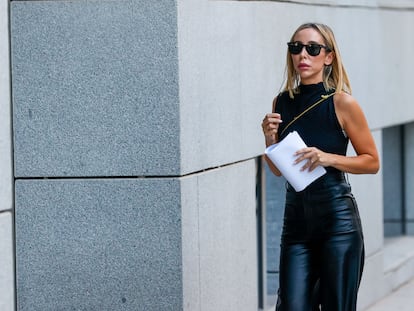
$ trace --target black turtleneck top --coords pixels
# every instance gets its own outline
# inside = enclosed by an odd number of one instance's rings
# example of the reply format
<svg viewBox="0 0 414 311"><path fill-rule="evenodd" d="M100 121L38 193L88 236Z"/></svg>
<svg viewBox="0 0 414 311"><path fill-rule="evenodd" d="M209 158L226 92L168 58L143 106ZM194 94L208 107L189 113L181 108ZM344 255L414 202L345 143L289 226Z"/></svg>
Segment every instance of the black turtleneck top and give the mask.
<svg viewBox="0 0 414 311"><path fill-rule="evenodd" d="M347 150L348 142L349 141L341 127L336 115L333 98L335 96L331 96L307 112L292 124L283 134L278 140L281 140L292 131L297 131L304 141L307 146L317 148L324 152L345 155ZM282 133L284 129L292 120L306 109L321 99L321 95L331 94L334 90L330 91L326 91L322 82L317 84L303 85L299 85L299 93L295 95L293 99L289 97L289 93L287 91L280 93L277 99L275 111L280 114L283 121L279 127L279 133ZM332 167L326 169L329 171L338 171Z"/></svg>

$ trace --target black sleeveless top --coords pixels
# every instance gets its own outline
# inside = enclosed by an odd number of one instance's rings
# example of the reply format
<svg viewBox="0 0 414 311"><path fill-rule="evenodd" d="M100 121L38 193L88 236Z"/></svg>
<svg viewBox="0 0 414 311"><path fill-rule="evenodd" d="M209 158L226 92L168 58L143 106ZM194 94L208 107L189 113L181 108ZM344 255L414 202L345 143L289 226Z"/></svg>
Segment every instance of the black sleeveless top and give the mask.
<svg viewBox="0 0 414 311"><path fill-rule="evenodd" d="M297 131L304 141L307 146L317 148L324 152L345 155L346 153L349 140L345 135L336 116L333 99L333 95L307 112L292 124L278 139L281 140L292 131ZM289 93L286 91L278 95L275 111L280 114L283 121L280 125L278 132L282 133L284 129L292 120L306 109L321 99L321 95L331 94L334 90L327 92L324 87L323 82L317 84L303 85L299 85L299 94L295 94L293 99L289 97ZM339 172L336 168L328 167L327 171Z"/></svg>

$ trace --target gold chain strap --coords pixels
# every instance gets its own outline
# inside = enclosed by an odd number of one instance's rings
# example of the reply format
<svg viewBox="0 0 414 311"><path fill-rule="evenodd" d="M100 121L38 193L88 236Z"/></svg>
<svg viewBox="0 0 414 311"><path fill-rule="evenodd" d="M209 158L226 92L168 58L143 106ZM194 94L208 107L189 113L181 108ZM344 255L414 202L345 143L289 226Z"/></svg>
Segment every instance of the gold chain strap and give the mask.
<svg viewBox="0 0 414 311"><path fill-rule="evenodd" d="M314 108L316 106L321 103L325 100L334 95L336 93L330 93L332 94L325 95L321 95L322 98L318 101L306 109L292 120L283 130L280 134L281 137L283 134L287 129L289 127L298 119L301 117L310 110Z"/></svg>

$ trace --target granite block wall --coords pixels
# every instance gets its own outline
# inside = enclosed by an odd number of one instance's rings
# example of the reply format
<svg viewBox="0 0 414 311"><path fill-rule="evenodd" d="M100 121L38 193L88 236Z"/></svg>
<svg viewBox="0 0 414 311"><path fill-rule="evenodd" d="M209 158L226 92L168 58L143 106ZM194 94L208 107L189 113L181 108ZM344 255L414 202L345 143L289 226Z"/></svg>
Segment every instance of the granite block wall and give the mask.
<svg viewBox="0 0 414 311"><path fill-rule="evenodd" d="M255 160L182 178L92 179L17 180L16 185L16 220L17 294L18 310L198 310L253 310L257 305L257 266L255 212Z"/></svg>
<svg viewBox="0 0 414 311"><path fill-rule="evenodd" d="M8 16L8 0L0 0L0 84L0 173L0 212L6 210L11 210L13 206L12 199L13 195L12 182L13 175L12 162L12 144L11 140L12 134L11 112L10 89L10 82L9 39Z"/></svg>
<svg viewBox="0 0 414 311"><path fill-rule="evenodd" d="M308 20L326 22L334 28L357 96L374 130L414 120L414 108L409 105L410 63L405 61L414 43L400 38L410 37L412 10L351 6L324 6L273 1L208 1L163 0L53 1L10 1L12 69L0 69L1 89L12 76L16 221L17 309L28 310L62 307L93 310L92 303L101 309L140 310L138 304L150 310L164 310L167 302L179 310L252 310L257 308L257 271L255 217L255 159L264 149L260 122L281 86L286 48L284 43L298 24ZM364 306L384 293L368 291L379 282L378 273L382 273L381 178L379 174L373 179L363 177L352 184L358 196L366 228L369 271L362 286ZM0 209L0 230L13 231L13 191L11 150L10 117L10 99L1 91L0 137L0 166L11 173L0 177L0 190L10 198ZM9 278L1 284L0 298L7 297L13 281ZM2 17L1 41L8 40L8 25ZM10 250L14 241L5 234L0 243ZM270 257L277 258L276 237L268 250ZM0 0L0 14L7 14L9 1ZM9 68L7 58L1 57L0 66ZM10 263L12 251L0 258ZM272 227L270 234L274 238L280 227ZM388 47L401 45L405 47L396 51ZM398 78L398 83L390 83L389 76ZM154 291L156 299L152 299L147 291ZM269 269L277 268L272 260ZM366 195L367 183L371 191Z"/></svg>
<svg viewBox="0 0 414 311"><path fill-rule="evenodd" d="M9 23L8 8L8 0L0 0L0 310L9 311L13 311L15 306L14 300L15 296L14 289L14 262L13 223L13 182L12 145L11 139L12 135L10 91L9 32L8 23Z"/></svg>
<svg viewBox="0 0 414 311"><path fill-rule="evenodd" d="M179 310L183 308L180 197L179 182L172 176L179 175L179 126L176 6L175 1L148 2L144 1L23 1L11 2L11 35L13 102L16 226L17 310L63 310L75 308L81 310L158 310L168 308ZM123 178L128 176L153 178Z"/></svg>
<svg viewBox="0 0 414 311"><path fill-rule="evenodd" d="M255 159L241 157L237 148L231 157L240 161L222 168L209 144L194 150L192 144L183 145L181 139L191 116L187 107L180 105L176 3L172 1L151 2L137 1L14 1L11 5L11 33L14 135L17 304L17 310L197 310L251 310L257 307L257 271L255 178L256 174ZM180 157L184 154L213 160L214 168L189 165ZM189 129L201 138L209 136L210 128L203 128L201 132ZM216 121L213 114L204 119L212 126Z"/></svg>
<svg viewBox="0 0 414 311"><path fill-rule="evenodd" d="M18 310L109 310L182 310L183 302L181 273L182 269L180 183L176 178L139 178L135 179L92 179L16 180L16 222L17 294Z"/></svg>
<svg viewBox="0 0 414 311"><path fill-rule="evenodd" d="M14 289L14 255L12 225L12 212L0 212L0 310L9 311L14 311L14 300L15 296Z"/></svg>
<svg viewBox="0 0 414 311"><path fill-rule="evenodd" d="M258 305L257 276L258 258L257 260L255 183L256 171L255 159L253 159L212 171L211 173L201 174L197 179L199 190L198 194L200 262L200 288L201 310L214 311L219 310L244 311L256 310Z"/></svg>
<svg viewBox="0 0 414 311"><path fill-rule="evenodd" d="M176 3L172 0L152 1L15 1L11 2L12 81L13 87L15 170L16 177L125 176L178 175L180 171L179 144L179 114Z"/></svg>
<svg viewBox="0 0 414 311"><path fill-rule="evenodd" d="M220 310L256 310L258 298L257 285L257 252L255 215L256 211L255 194L255 183L256 166L255 159L201 173L193 174L180 178L181 185L182 227L182 246L184 310L188 311L199 310L215 311Z"/></svg>
<svg viewBox="0 0 414 311"><path fill-rule="evenodd" d="M348 174L348 178L352 188L352 190L357 202L363 228L365 245L365 252L367 257L376 255L383 248L384 236L384 224L383 226L384 216L383 210L384 208L383 193L384 189L383 178L383 164L381 161L381 167L379 172L375 175L369 174ZM372 134L379 153L382 154L383 147L386 141L383 138L381 130L372 130ZM349 147L348 154L353 155L355 153L351 147Z"/></svg>
<svg viewBox="0 0 414 311"><path fill-rule="evenodd" d="M203 1L177 1L179 35L178 40L179 51L181 128L180 136L181 146L181 165L183 174L256 157L263 152L263 142L260 124L264 114L270 107L279 82L273 54L278 43L273 39L274 33L265 29L277 29L283 21L271 16L277 11L268 10L269 2L258 3L234 1ZM255 56L261 55L260 60ZM258 23L259 19L265 23Z"/></svg>

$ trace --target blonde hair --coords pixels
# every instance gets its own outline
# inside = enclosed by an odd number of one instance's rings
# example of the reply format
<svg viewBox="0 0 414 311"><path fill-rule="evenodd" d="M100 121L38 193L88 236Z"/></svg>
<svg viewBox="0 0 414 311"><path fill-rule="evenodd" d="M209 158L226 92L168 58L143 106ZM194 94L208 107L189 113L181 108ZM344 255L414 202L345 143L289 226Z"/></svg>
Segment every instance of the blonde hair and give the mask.
<svg viewBox="0 0 414 311"><path fill-rule="evenodd" d="M305 23L298 27L298 28L291 37L291 42L300 30L311 28L315 30L323 37L324 43L334 55L334 57L331 65L326 65L323 72L323 81L325 89L327 90L335 89L335 94L344 91L350 94L352 92L348 76L344 67L336 41L332 29L326 25L317 23ZM286 82L284 90L289 92L289 96L292 98L299 92L298 87L300 83L300 77L296 72L292 62L291 54L287 50L286 77Z"/></svg>

